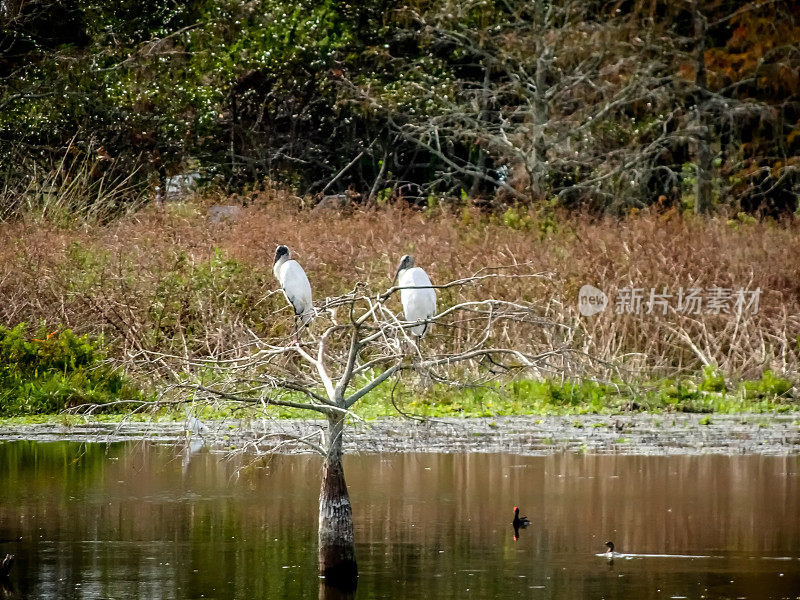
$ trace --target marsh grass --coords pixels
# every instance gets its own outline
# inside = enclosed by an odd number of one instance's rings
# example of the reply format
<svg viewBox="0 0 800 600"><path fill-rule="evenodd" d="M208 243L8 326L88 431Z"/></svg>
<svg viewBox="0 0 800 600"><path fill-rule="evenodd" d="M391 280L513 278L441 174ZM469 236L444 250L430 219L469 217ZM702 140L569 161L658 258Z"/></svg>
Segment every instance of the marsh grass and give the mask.
<svg viewBox="0 0 800 600"><path fill-rule="evenodd" d="M146 197L137 166L129 170L127 165L118 167L113 157L109 156L103 148L91 146L85 151L70 143L56 162L48 159L34 160L28 154L20 153L19 164L7 164L5 170L12 169L26 176L3 177L3 185L0 189L0 221L23 220L36 225L64 227L87 224L103 224L121 215L142 208Z"/></svg>
<svg viewBox="0 0 800 600"><path fill-rule="evenodd" d="M800 237L796 223L729 221L723 217L701 220L674 213L639 213L622 220L570 218L526 211L518 218L441 205L424 212L389 205L341 214L307 210L305 200L275 189L239 197L209 197L202 201L152 206L109 222L87 221L65 227L58 219L16 219L0 224L0 323L31 322L104 337L112 355L140 377L157 379L191 371L198 360L220 360L246 356L257 339L290 339L293 319L271 273L275 245L286 243L307 271L317 300L347 292L359 281L376 292L387 289L400 255L412 253L437 284L498 266L525 278L491 278L470 286L439 291L440 309L467 299L497 298L531 303L538 317L567 326L553 328L527 323L507 326L496 334L498 344L528 348L568 347L603 361L591 376L621 384L672 381L671 385L652 384L661 403L703 410L711 403L736 403L739 381L762 381L768 371L781 381L779 397L791 397L800 367ZM616 314L612 300L622 288L678 288L714 286L763 290L757 314ZM574 391L558 386L548 396L542 390L511 394L517 411L568 405L577 394L580 406L613 405L616 392L579 385ZM418 409L476 414L487 412L492 391L449 391L449 405L434 392ZM577 310L577 291L587 282L608 293L613 305L597 316L584 318ZM482 331L438 325L425 342L432 351L446 344L466 348ZM235 202L246 205L235 219L216 224L208 216L209 205ZM747 400L758 403L768 396L750 390ZM698 390L679 382L694 377ZM619 406L631 400L628 393L619 396Z"/></svg>

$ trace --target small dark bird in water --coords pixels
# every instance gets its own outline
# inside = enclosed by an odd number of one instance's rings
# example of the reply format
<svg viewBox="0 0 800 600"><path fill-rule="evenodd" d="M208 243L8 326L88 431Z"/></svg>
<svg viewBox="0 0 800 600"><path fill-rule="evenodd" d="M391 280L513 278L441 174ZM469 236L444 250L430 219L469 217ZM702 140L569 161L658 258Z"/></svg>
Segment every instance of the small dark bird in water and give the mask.
<svg viewBox="0 0 800 600"><path fill-rule="evenodd" d="M514 526L523 528L529 526L531 523L526 516L520 517L519 514L519 508L515 506L514 511L514 517L512 523Z"/></svg>
<svg viewBox="0 0 800 600"><path fill-rule="evenodd" d="M611 541L606 541L604 545L605 545L606 549L605 553L603 554L609 561L609 563L613 563L614 558L620 554L614 551L614 543Z"/></svg>
<svg viewBox="0 0 800 600"><path fill-rule="evenodd" d="M512 521L512 525L514 529L514 538L516 542L519 536L519 529L528 527L531 523L526 516L520 517L519 514L519 508L515 506L514 509L514 517Z"/></svg>

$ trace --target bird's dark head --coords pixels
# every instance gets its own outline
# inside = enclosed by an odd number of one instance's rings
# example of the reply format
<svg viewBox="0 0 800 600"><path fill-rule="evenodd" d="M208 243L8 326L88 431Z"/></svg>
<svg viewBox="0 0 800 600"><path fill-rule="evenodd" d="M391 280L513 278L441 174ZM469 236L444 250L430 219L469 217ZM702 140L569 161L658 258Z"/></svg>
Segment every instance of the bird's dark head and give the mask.
<svg viewBox="0 0 800 600"><path fill-rule="evenodd" d="M604 545L606 546L607 550L607 552L614 552L614 546L613 542L609 541L606 541Z"/></svg>
<svg viewBox="0 0 800 600"><path fill-rule="evenodd" d="M289 259L289 250L287 246L283 245L279 245L276 250L275 256L273 264L276 264L283 259Z"/></svg>
<svg viewBox="0 0 800 600"><path fill-rule="evenodd" d="M398 271L411 268L415 265L414 258L410 255L402 255Z"/></svg>
<svg viewBox="0 0 800 600"><path fill-rule="evenodd" d="M518 515L519 511L519 509L516 505L514 508L514 511L515 515Z"/></svg>
<svg viewBox="0 0 800 600"><path fill-rule="evenodd" d="M400 262L393 280L393 283L396 282L399 275L401 271L414 267L414 258L409 255L402 255Z"/></svg>

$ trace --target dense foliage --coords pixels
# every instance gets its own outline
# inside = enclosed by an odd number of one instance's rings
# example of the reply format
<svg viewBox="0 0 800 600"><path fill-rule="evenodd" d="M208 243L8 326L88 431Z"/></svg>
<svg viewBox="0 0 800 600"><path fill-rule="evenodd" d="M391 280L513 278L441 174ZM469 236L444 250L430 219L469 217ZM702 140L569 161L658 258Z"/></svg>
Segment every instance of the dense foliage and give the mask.
<svg viewBox="0 0 800 600"><path fill-rule="evenodd" d="M208 180L237 188L276 179L307 193L352 191L366 198L404 197L428 203L447 196L620 211L656 204L703 211L716 204L776 214L795 212L800 184L800 4L795 0L743 3L728 0L591 2L504 0L369 0L357 3L301 0L157 0L101 2L94 0L10 0L0 3L0 158L4 183L0 210L6 214L71 189L74 197L90 203L101 197L115 205L159 184L170 174L198 169ZM80 201L68 201L67 209L78 210Z"/></svg>
<svg viewBox="0 0 800 600"><path fill-rule="evenodd" d="M140 399L139 392L115 369L101 360L102 355L98 348L84 336L78 337L70 329L49 332L43 327L34 335L29 334L27 325L21 324L11 329L0 326L0 416L27 414L50 413L83 404Z"/></svg>

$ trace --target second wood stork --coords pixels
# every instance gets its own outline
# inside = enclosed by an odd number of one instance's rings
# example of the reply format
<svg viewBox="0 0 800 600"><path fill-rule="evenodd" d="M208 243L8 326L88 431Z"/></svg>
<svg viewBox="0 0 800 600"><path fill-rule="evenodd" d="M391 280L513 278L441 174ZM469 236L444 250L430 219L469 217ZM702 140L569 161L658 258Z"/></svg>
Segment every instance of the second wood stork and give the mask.
<svg viewBox="0 0 800 600"><path fill-rule="evenodd" d="M394 280L400 289L401 302L406 321L413 322L421 321L421 324L410 328L411 333L418 337L424 336L430 325L429 319L437 314L437 302L436 293L428 276L422 268L416 267L412 256L403 255Z"/></svg>
<svg viewBox="0 0 800 600"><path fill-rule="evenodd" d="M307 327L313 317L313 308L311 287L305 272L298 262L290 258L290 252L287 246L281 244L276 251L273 267L273 271L280 284L286 298L294 309L296 320L295 340L297 340L297 320Z"/></svg>

